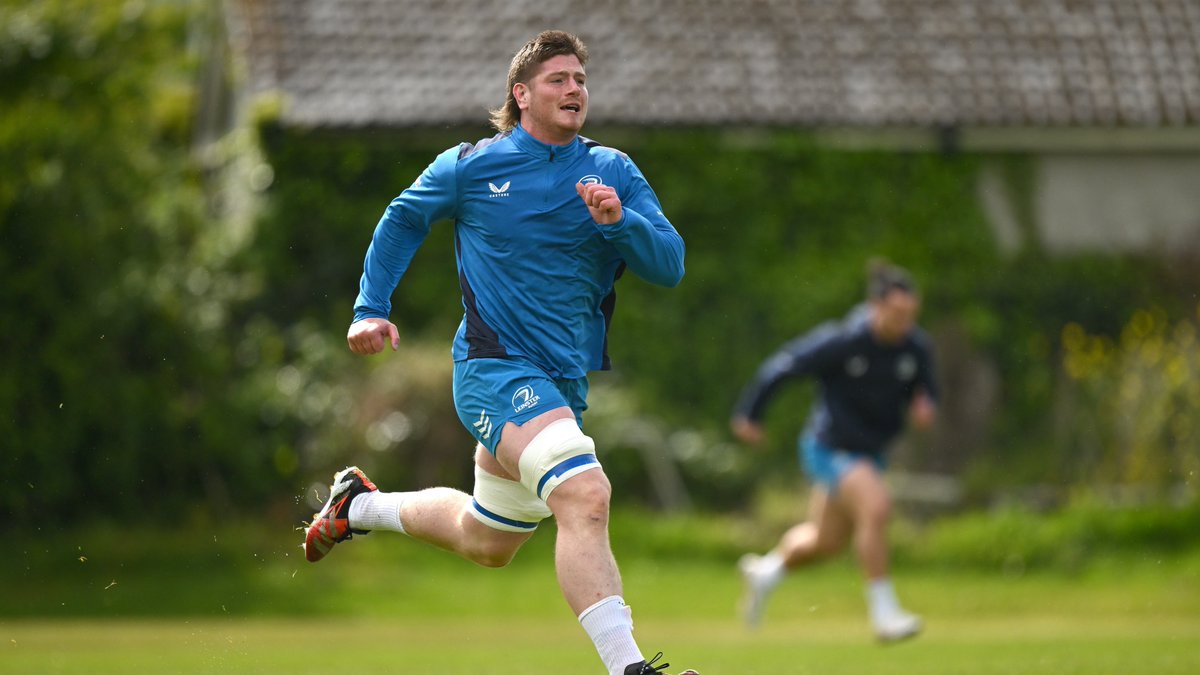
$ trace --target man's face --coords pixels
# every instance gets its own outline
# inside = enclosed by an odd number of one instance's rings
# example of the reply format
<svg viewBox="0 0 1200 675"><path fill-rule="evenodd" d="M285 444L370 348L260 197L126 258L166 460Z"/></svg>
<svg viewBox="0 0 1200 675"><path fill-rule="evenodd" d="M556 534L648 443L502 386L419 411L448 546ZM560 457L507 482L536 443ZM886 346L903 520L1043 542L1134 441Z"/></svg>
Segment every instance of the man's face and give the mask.
<svg viewBox="0 0 1200 675"><path fill-rule="evenodd" d="M885 343L895 343L901 341L914 327L920 307L920 300L918 296L903 290L893 289L882 297L872 301L871 305L873 310L872 329L875 336Z"/></svg>
<svg viewBox="0 0 1200 675"><path fill-rule="evenodd" d="M587 111L588 97L585 71L575 55L560 55L543 62L528 84L518 83L514 85L514 96L521 110L521 125L531 135L542 142L561 145L572 141L583 126Z"/></svg>

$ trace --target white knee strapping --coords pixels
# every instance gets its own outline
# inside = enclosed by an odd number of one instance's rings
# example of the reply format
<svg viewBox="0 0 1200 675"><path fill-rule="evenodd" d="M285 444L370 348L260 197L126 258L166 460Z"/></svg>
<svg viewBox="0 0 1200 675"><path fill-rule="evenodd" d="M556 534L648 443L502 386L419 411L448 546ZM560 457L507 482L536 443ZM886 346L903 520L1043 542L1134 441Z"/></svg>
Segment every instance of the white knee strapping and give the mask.
<svg viewBox="0 0 1200 675"><path fill-rule="evenodd" d="M521 483L542 501L546 500L557 486L574 475L601 466L595 456L595 445L592 439L582 433L574 419L565 418L556 421L544 428L524 449L519 460Z"/></svg>
<svg viewBox="0 0 1200 675"><path fill-rule="evenodd" d="M497 530L516 532L531 532L538 526L539 522L552 514L545 500L560 483L577 474L600 466L595 456L595 443L581 431L573 419L562 419L548 425L523 450L519 463L522 480L518 482L495 476L475 466L475 484L470 513L482 523Z"/></svg>
<svg viewBox="0 0 1200 675"><path fill-rule="evenodd" d="M491 474L476 466L474 492L470 512L480 522L494 529L513 532L530 532L537 528L540 521L552 514L545 502L534 495L520 483Z"/></svg>

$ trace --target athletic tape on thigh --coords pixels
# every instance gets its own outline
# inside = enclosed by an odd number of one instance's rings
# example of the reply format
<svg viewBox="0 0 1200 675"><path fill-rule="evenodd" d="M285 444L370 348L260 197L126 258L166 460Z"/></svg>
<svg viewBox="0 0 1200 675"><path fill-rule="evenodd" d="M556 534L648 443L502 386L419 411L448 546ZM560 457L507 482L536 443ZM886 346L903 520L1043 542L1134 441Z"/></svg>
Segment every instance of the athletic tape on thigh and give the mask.
<svg viewBox="0 0 1200 675"><path fill-rule="evenodd" d="M553 514L543 500L537 498L520 483L493 475L476 466L474 492L470 511L475 518L484 524L497 530L516 532L530 532L537 528L540 521Z"/></svg>
<svg viewBox="0 0 1200 675"><path fill-rule="evenodd" d="M519 460L521 483L542 500L546 500L559 484L578 473L600 467L595 455L595 445L592 439L581 432L574 419L565 418L554 422L543 429L524 449Z"/></svg>

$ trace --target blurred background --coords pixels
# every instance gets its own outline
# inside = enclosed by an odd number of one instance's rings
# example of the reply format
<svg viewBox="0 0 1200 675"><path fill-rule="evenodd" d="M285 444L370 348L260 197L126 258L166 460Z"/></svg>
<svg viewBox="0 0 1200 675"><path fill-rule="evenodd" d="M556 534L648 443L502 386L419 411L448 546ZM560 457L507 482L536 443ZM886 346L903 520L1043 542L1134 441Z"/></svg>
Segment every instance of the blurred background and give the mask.
<svg viewBox="0 0 1200 675"><path fill-rule="evenodd" d="M751 450L732 441L726 422L741 387L771 350L821 321L841 316L864 297L866 261L880 255L913 271L926 299L921 322L935 342L944 402L934 431L906 436L893 451L892 481L903 516L919 527L949 517L993 519L1010 510L1047 515L1081 502L1124 513L1153 512L1144 539L1168 548L1195 546L1200 481L1200 6L1193 0L949 0L542 2L238 0L2 1L0 24L0 529L18 535L123 526L209 529L234 520L284 532L309 516L332 471L356 462L387 489L470 485L472 443L451 409L449 344L461 315L450 223L435 227L394 296L402 350L370 359L352 357L344 342L366 247L382 210L442 149L489 136L486 111L502 102L509 58L542 28L570 29L588 43L591 108L584 135L628 153L645 173L687 245L687 276L677 290L622 278L610 344L615 370L595 375L587 425L614 484L617 508L735 517L764 543L800 513L794 444L813 396L812 384L791 387L770 409L768 444ZM1088 539L1107 515L1080 525Z"/></svg>

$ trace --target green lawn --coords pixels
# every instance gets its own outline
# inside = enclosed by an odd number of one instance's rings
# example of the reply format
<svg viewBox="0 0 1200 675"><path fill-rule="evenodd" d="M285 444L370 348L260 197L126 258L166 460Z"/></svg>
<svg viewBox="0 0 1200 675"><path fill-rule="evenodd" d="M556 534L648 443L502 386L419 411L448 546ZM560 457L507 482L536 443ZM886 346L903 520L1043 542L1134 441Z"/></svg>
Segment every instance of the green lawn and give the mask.
<svg viewBox="0 0 1200 675"><path fill-rule="evenodd" d="M599 661L558 594L551 561L552 532L541 532L510 568L484 570L395 535L378 534L357 539L317 566L304 563L292 532L257 533L243 529L219 534L161 533L111 544L112 533L101 530L22 540L19 552L0 563L6 582L0 598L0 673L195 673L199 672L310 673L341 671L412 673L597 673ZM771 601L762 629L747 632L733 614L740 587L729 552L690 556L684 551L654 555L617 541L639 641L647 652L663 650L673 665L669 672L692 666L705 675L771 673L1200 673L1200 554L1100 556L1079 569L1003 573L952 565L908 564L895 572L902 599L926 618L927 631L915 641L887 647L875 645L866 626L860 580L847 558L789 576Z"/></svg>
<svg viewBox="0 0 1200 675"><path fill-rule="evenodd" d="M510 620L472 616L465 619L402 617L375 620L255 619L28 621L0 624L6 643L0 673L250 672L263 673L374 672L421 673L596 673L600 669L589 644L565 616ZM1200 632L1195 615L1133 620L1117 616L1083 618L1048 612L1035 615L967 619L932 616L928 633L910 643L889 647L871 645L854 617L799 618L776 621L753 635L724 619L639 617L637 632L644 643L667 650L675 665L697 667L703 674L808 673L1200 673Z"/></svg>

